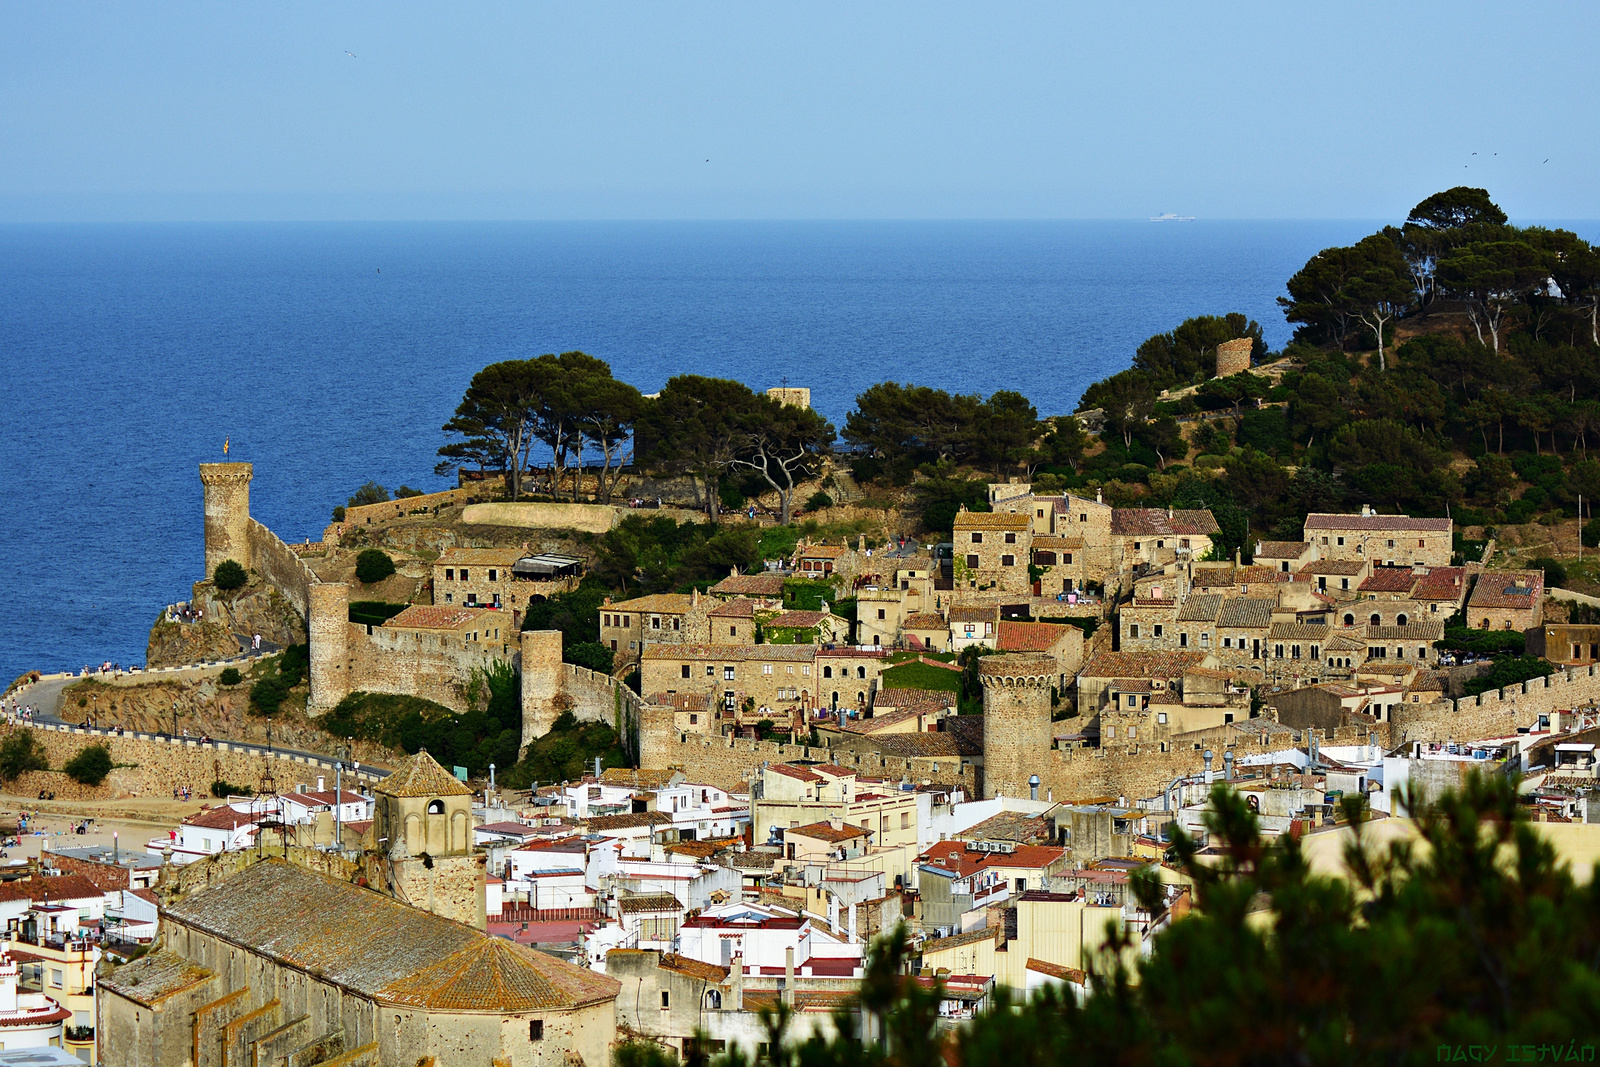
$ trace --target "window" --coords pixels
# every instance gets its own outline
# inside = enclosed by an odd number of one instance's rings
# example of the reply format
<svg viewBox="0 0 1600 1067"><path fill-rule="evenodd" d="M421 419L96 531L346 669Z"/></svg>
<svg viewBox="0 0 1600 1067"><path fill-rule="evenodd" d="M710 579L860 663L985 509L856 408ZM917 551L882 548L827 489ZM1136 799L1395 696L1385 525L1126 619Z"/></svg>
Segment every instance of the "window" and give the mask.
<svg viewBox="0 0 1600 1067"><path fill-rule="evenodd" d="M1189 634L1186 632L1180 632L1179 639L1179 645L1183 648L1187 648L1189 644Z"/></svg>
<svg viewBox="0 0 1600 1067"><path fill-rule="evenodd" d="M1069 552L1064 554L1064 563L1069 564L1073 562L1073 554Z"/></svg>
<svg viewBox="0 0 1600 1067"><path fill-rule="evenodd" d="M1203 632L1199 635L1200 639L1200 643L1201 647L1209 647L1210 643L1210 636L1209 632Z"/></svg>
<svg viewBox="0 0 1600 1067"><path fill-rule="evenodd" d="M862 666L857 668L857 675L858 679L866 679L866 668Z"/></svg>
<svg viewBox="0 0 1600 1067"><path fill-rule="evenodd" d="M983 536L981 532L973 532L971 535L971 544L981 544L983 541Z"/></svg>
<svg viewBox="0 0 1600 1067"><path fill-rule="evenodd" d="M886 610L881 608L877 610L877 620L884 620L886 617Z"/></svg>
<svg viewBox="0 0 1600 1067"><path fill-rule="evenodd" d="M1137 726L1127 726L1127 736L1129 740L1137 740Z"/></svg>
<svg viewBox="0 0 1600 1067"><path fill-rule="evenodd" d="M1130 624L1129 629L1129 637L1136 640L1139 636L1139 624Z"/></svg>
<svg viewBox="0 0 1600 1067"><path fill-rule="evenodd" d="M1004 536L1004 543L1009 544L1016 544L1016 534L1013 532L1006 532Z"/></svg>
<svg viewBox="0 0 1600 1067"><path fill-rule="evenodd" d="M1297 644L1291 645L1291 658L1296 659L1301 658L1301 646Z"/></svg>
<svg viewBox="0 0 1600 1067"><path fill-rule="evenodd" d="M724 680L735 680L735 666L724 666L723 675Z"/></svg>
<svg viewBox="0 0 1600 1067"><path fill-rule="evenodd" d="M454 580L454 568L445 568L445 580Z"/></svg>
<svg viewBox="0 0 1600 1067"><path fill-rule="evenodd" d="M1386 547L1391 549L1395 547L1395 541L1392 539L1388 539Z"/></svg>
<svg viewBox="0 0 1600 1067"><path fill-rule="evenodd" d="M1135 541L1133 546L1135 550L1141 550L1141 542Z"/></svg>
<svg viewBox="0 0 1600 1067"><path fill-rule="evenodd" d="M460 569L460 580L464 581L468 580L469 576L469 571L465 568Z"/></svg>
<svg viewBox="0 0 1600 1067"><path fill-rule="evenodd" d="M1137 704L1137 697L1133 694L1128 694L1126 697L1126 703L1129 708L1134 708Z"/></svg>
<svg viewBox="0 0 1600 1067"><path fill-rule="evenodd" d="M1056 562L1056 553L1047 551L1038 551L1034 553L1036 564L1040 566L1053 566Z"/></svg>
<svg viewBox="0 0 1600 1067"><path fill-rule="evenodd" d="M1408 616L1402 613L1397 616L1396 625L1401 626L1406 626L1408 623Z"/></svg>
<svg viewBox="0 0 1600 1067"><path fill-rule="evenodd" d="M1381 615L1374 613L1369 616L1369 624L1375 626L1381 625Z"/></svg>
<svg viewBox="0 0 1600 1067"><path fill-rule="evenodd" d="M1116 733L1116 726L1107 726L1105 729L1105 734L1107 738L1114 738Z"/></svg>
<svg viewBox="0 0 1600 1067"><path fill-rule="evenodd" d="M531 1020L529 1026L529 1037L530 1041L537 1041L543 1039L543 1024L542 1020Z"/></svg>
<svg viewBox="0 0 1600 1067"><path fill-rule="evenodd" d="M1154 624L1154 635L1157 639L1164 635L1164 626L1161 624Z"/></svg>
<svg viewBox="0 0 1600 1067"><path fill-rule="evenodd" d="M737 628L736 624L730 624L729 629L729 637L737 637Z"/></svg>
<svg viewBox="0 0 1600 1067"><path fill-rule="evenodd" d="M443 800L435 799L428 802L426 809L426 813L432 815L441 815L445 812Z"/></svg>
<svg viewBox="0 0 1600 1067"><path fill-rule="evenodd" d="M708 664L705 668L706 677L714 677L715 673L715 667Z"/></svg>
<svg viewBox="0 0 1600 1067"><path fill-rule="evenodd" d="M669 991L662 990L661 995L661 1007L664 1009L668 1009L670 1005L669 1002Z"/></svg>
<svg viewBox="0 0 1600 1067"><path fill-rule="evenodd" d="M1284 646L1281 644L1274 644L1274 654L1275 658L1283 658L1284 652Z"/></svg>
<svg viewBox="0 0 1600 1067"><path fill-rule="evenodd" d="M1189 538L1181 538L1180 541L1180 547L1185 548L1189 548L1191 547Z"/></svg>
<svg viewBox="0 0 1600 1067"><path fill-rule="evenodd" d="M692 712L689 716L690 725L698 725L698 715Z"/></svg>
<svg viewBox="0 0 1600 1067"><path fill-rule="evenodd" d="M1222 642L1222 646L1225 648L1232 648L1232 637L1223 637Z"/></svg>
<svg viewBox="0 0 1600 1067"><path fill-rule="evenodd" d="M1158 540L1156 546L1159 549L1164 548L1164 540Z"/></svg>
<svg viewBox="0 0 1600 1067"><path fill-rule="evenodd" d="M1168 720L1168 713L1164 712L1157 713L1158 724L1167 724Z"/></svg>
<svg viewBox="0 0 1600 1067"><path fill-rule="evenodd" d="M968 554L966 557L966 564L969 569L977 569L980 565L979 555L974 554Z"/></svg>
<svg viewBox="0 0 1600 1067"><path fill-rule="evenodd" d="M497 572L494 568L489 570L488 580L491 582L497 581Z"/></svg>
<svg viewBox="0 0 1600 1067"><path fill-rule="evenodd" d="M1350 587L1349 582L1349 578L1341 578L1341 589L1348 591Z"/></svg>
<svg viewBox="0 0 1600 1067"><path fill-rule="evenodd" d="M1011 554L1006 554L1001 556L1001 565L1007 567L1015 566L1015 556Z"/></svg>
<svg viewBox="0 0 1600 1067"><path fill-rule="evenodd" d="M1078 517L1080 522L1087 522L1087 513L1080 513Z"/></svg>
<svg viewBox="0 0 1600 1067"><path fill-rule="evenodd" d="M773 665L769 663L762 665L762 675L771 675L773 672Z"/></svg>
<svg viewBox="0 0 1600 1067"><path fill-rule="evenodd" d="M622 624L623 628L631 628L631 616L623 616L622 620Z"/></svg>
<svg viewBox="0 0 1600 1067"><path fill-rule="evenodd" d="M811 675L811 664L804 664L802 667L802 675L808 677Z"/></svg>
<svg viewBox="0 0 1600 1067"><path fill-rule="evenodd" d="M900 829L908 829L910 824L909 816L909 812L902 812L900 816Z"/></svg>
<svg viewBox="0 0 1600 1067"><path fill-rule="evenodd" d="M659 616L651 616L651 628L658 631L661 627L661 620Z"/></svg>
<svg viewBox="0 0 1600 1067"><path fill-rule="evenodd" d="M1341 536L1337 538L1337 546L1341 547L1345 545L1345 538ZM1324 543L1326 543L1326 539L1324 539Z"/></svg>
<svg viewBox="0 0 1600 1067"><path fill-rule="evenodd" d="M833 667L830 665L824 665L822 675L825 678L833 678Z"/></svg>
<svg viewBox="0 0 1600 1067"><path fill-rule="evenodd" d="M1343 616L1343 625L1346 627L1353 627L1354 623L1354 618L1353 614L1348 613Z"/></svg>

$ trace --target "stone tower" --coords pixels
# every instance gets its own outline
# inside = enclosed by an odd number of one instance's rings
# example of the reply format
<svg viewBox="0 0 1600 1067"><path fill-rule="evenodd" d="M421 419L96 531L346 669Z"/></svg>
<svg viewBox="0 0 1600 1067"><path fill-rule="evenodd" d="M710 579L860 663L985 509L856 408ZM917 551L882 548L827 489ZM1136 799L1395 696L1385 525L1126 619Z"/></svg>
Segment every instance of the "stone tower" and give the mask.
<svg viewBox="0 0 1600 1067"><path fill-rule="evenodd" d="M480 929L486 926L485 859L473 852L472 791L421 750L374 787L374 852L368 856L368 882L408 904Z"/></svg>
<svg viewBox="0 0 1600 1067"><path fill-rule="evenodd" d="M981 657L978 668L979 680L984 689L984 737L983 795L986 800L998 796L1029 797L1029 776L1046 772L1050 764L1052 739L1051 720L1051 687L1058 673L1053 657L1041 654L1000 654Z"/></svg>
<svg viewBox="0 0 1600 1067"><path fill-rule="evenodd" d="M522 747L547 733L558 715L564 677L562 631L524 631L520 635L521 663Z"/></svg>
<svg viewBox="0 0 1600 1067"><path fill-rule="evenodd" d="M253 563L249 540L249 485L254 470L249 462L200 463L199 472L203 487L204 507L204 528L205 578L212 578L217 564L231 558L248 569Z"/></svg>
<svg viewBox="0 0 1600 1067"><path fill-rule="evenodd" d="M678 731L676 727L676 710L671 706L646 704L641 707L639 729L639 764L640 768L666 769L672 766L677 748Z"/></svg>
<svg viewBox="0 0 1600 1067"><path fill-rule="evenodd" d="M309 618L308 622L310 667L308 711L328 711L351 691L349 606L351 589L346 583L317 583L309 586Z"/></svg>
<svg viewBox="0 0 1600 1067"><path fill-rule="evenodd" d="M1217 349L1217 361L1216 378L1226 378L1250 368L1254 342L1252 338L1246 337L1221 343Z"/></svg>

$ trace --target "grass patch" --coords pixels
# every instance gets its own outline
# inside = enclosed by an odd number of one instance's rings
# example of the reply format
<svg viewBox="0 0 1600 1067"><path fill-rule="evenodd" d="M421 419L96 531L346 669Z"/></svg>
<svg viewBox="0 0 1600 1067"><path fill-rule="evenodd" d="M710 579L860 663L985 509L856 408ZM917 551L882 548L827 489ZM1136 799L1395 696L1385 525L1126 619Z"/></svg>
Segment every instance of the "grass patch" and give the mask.
<svg viewBox="0 0 1600 1067"><path fill-rule="evenodd" d="M349 603L348 616L350 622L365 625L381 625L402 612L408 605L377 601L357 601Z"/></svg>
<svg viewBox="0 0 1600 1067"><path fill-rule="evenodd" d="M883 688L905 688L924 689L960 693L962 688L962 673L920 662L908 662L887 669L882 673L880 681Z"/></svg>

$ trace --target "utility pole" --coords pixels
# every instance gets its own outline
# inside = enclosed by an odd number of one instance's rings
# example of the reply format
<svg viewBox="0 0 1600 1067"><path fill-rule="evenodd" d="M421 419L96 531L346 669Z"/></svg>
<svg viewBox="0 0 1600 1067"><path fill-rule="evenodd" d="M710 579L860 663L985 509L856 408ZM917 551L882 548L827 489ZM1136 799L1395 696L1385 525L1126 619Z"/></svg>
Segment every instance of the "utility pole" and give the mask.
<svg viewBox="0 0 1600 1067"><path fill-rule="evenodd" d="M343 760L335 760L336 774L336 783L334 808L336 829L334 843L336 851L342 852L342 778Z"/></svg>

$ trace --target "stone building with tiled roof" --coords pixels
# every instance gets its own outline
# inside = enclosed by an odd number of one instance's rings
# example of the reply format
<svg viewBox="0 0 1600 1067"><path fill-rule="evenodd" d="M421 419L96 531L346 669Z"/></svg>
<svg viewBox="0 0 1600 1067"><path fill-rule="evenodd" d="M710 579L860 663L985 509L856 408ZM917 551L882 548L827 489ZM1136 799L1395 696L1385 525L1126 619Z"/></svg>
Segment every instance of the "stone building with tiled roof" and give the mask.
<svg viewBox="0 0 1600 1067"><path fill-rule="evenodd" d="M1257 541L1253 557L1256 564L1272 567L1284 573L1295 573L1317 558L1316 546L1307 541Z"/></svg>
<svg viewBox="0 0 1600 1067"><path fill-rule="evenodd" d="M1544 575L1541 570L1518 570L1514 571L1485 571L1478 575L1466 606L1468 625L1477 629L1526 631L1541 625L1543 619Z"/></svg>
<svg viewBox="0 0 1600 1067"><path fill-rule="evenodd" d="M697 591L691 594L652 594L618 602L606 598L599 611L600 641L614 652L616 664L636 662L646 644L703 643L712 640L708 613L721 604L719 600L701 597Z"/></svg>
<svg viewBox="0 0 1600 1067"><path fill-rule="evenodd" d="M407 1067L424 1061L474 1067L562 1062L605 1063L615 1036L616 980L398 902L391 897L269 857L169 903L162 911L158 937L150 953L96 980L100 1060L135 1067L156 1067L187 1060L194 1048L227 1048L252 1062L274 1062L318 1044L376 1067Z"/></svg>
<svg viewBox="0 0 1600 1067"><path fill-rule="evenodd" d="M1032 555L1033 520L1026 514L1002 512L969 512L964 507L955 517L953 525L953 579L956 589L995 589L1002 592L1025 594L1032 590L1028 570Z"/></svg>
<svg viewBox="0 0 1600 1067"><path fill-rule="evenodd" d="M1205 509L1117 508L1111 514L1112 544L1123 568L1143 563L1159 566L1180 559L1199 560L1209 553L1214 537L1221 532L1212 513Z"/></svg>
<svg viewBox="0 0 1600 1067"><path fill-rule="evenodd" d="M1449 518L1414 518L1404 515L1380 515L1367 506L1359 515L1310 513L1304 523L1303 540L1314 543L1322 559L1354 560L1390 566L1409 566L1415 564L1433 567L1449 566L1453 551L1452 524Z"/></svg>

